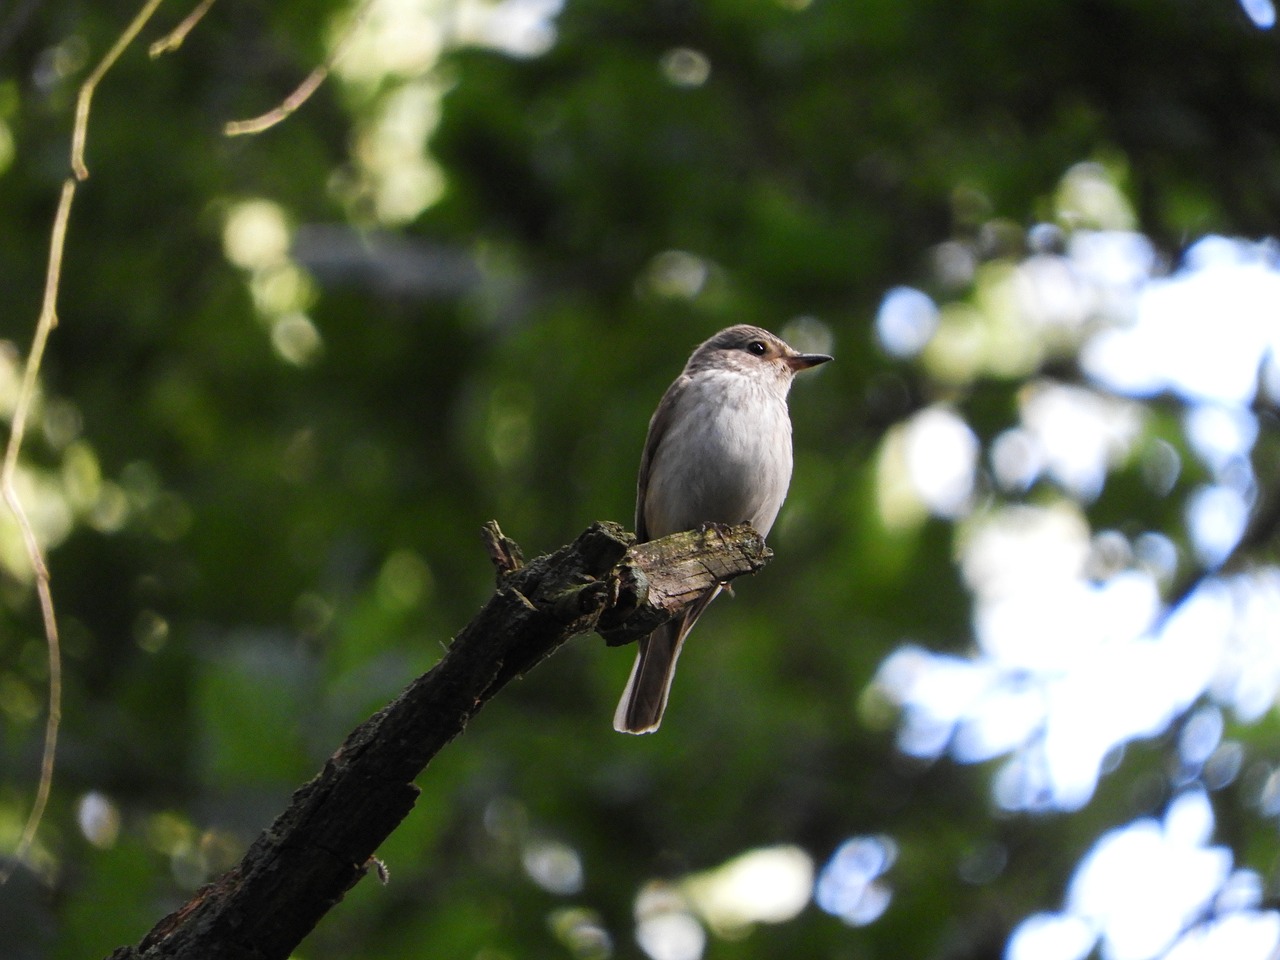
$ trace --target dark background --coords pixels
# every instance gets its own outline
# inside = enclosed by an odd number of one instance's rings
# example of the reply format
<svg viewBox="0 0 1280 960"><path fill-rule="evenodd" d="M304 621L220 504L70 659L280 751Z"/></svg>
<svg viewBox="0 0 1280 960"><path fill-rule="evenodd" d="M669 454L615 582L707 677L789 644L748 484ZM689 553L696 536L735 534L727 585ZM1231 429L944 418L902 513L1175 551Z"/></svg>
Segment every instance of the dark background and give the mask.
<svg viewBox="0 0 1280 960"><path fill-rule="evenodd" d="M878 455L890 427L937 400L959 411L984 445L1013 421L1026 377L1081 378L1069 348L1024 375L977 374L953 383L878 347L872 325L886 289L911 283L944 301L976 296L937 271L939 245L952 240L983 262L1019 261L1031 225L1060 218L1054 195L1073 164L1101 163L1167 261L1204 233L1267 236L1280 216L1280 50L1231 0L815 0L811 3L567 0L546 52L516 55L468 42L467 9L442 6L422 16L446 34L443 52L401 69L334 76L291 118L260 136L224 138L222 124L270 110L326 55L347 2L300 0L264 5L219 0L178 52L150 61L145 47L188 12L171 1L98 88L68 241L59 312L23 462L46 524L67 675L59 769L33 861L0 890L1 953L13 957L94 957L135 940L200 883L227 867L354 726L428 666L489 593L492 575L477 530L492 517L532 555L565 543L596 518L631 521L636 467L650 411L695 344L729 323L752 322L825 348L838 359L792 392L797 468L768 569L710 610L687 648L663 730L649 738L619 737L608 722L632 656L584 636L500 696L423 776L420 805L382 851L392 883L359 885L298 952L302 957L607 957L599 942L563 931L604 930L616 957L635 957L635 899L645 884L711 869L748 850L794 843L821 865L848 836L889 835L899 854L885 878L894 898L879 920L855 928L811 905L792 920L707 939L706 957L996 957L1023 916L1060 906L1074 864L1103 830L1164 808L1175 734L1135 744L1082 811L1009 815L991 801L991 765L910 761L894 751L895 715L866 707L878 665L904 641L960 654L972 647L968 593L953 563L960 527L946 518L886 525L877 498ZM25 355L39 307L50 230L80 83L134 13L130 2L0 4L0 334ZM35 786L46 692L39 613L6 520L0 589L0 840L13 845ZM1127 465L1085 511L1098 525L1160 528L1183 547L1182 502L1193 475L1160 501ZM1276 829L1228 784L1215 796L1219 838L1271 883ZM289 227L289 250L250 265L228 262L223 231L250 200ZM438 198L423 208L380 208L378 178L404 168L440 178ZM557 893L534 881L524 863L548 842L582 867L581 888ZM1232 732L1258 760L1276 755L1270 717ZM402 167L373 165L388 126L401 134ZM1157 398L1151 431L1177 415ZM1066 496L1045 481L1028 498ZM96 808L110 827L81 828Z"/></svg>

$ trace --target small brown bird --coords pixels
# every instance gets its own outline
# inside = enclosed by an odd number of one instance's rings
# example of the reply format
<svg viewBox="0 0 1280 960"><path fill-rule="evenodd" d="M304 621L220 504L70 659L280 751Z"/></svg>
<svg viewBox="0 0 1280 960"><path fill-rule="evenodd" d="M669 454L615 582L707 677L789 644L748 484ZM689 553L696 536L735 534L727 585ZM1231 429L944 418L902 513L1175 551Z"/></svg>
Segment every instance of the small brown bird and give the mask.
<svg viewBox="0 0 1280 960"><path fill-rule="evenodd" d="M722 330L695 349L681 374L665 392L651 420L640 466L637 488L636 533L642 542L712 522L730 524L747 521L763 536L768 534L785 499L792 471L792 431L786 399L795 373L832 360L823 354L800 354L772 333L755 326L739 325ZM640 641L635 664L613 719L616 731L638 734L655 731L661 722L679 654L691 627L724 586L716 584L671 620Z"/></svg>

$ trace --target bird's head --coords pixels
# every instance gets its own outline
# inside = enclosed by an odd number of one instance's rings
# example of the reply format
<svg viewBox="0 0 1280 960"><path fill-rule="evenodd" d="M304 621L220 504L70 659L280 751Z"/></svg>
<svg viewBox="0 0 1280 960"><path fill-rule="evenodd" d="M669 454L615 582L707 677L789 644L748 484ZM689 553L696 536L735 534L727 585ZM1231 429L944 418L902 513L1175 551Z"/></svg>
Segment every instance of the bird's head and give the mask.
<svg viewBox="0 0 1280 960"><path fill-rule="evenodd" d="M685 373L692 375L705 370L726 370L779 381L788 385L795 373L818 366L833 359L830 355L800 353L771 332L752 325L740 324L722 330L698 347L690 358Z"/></svg>

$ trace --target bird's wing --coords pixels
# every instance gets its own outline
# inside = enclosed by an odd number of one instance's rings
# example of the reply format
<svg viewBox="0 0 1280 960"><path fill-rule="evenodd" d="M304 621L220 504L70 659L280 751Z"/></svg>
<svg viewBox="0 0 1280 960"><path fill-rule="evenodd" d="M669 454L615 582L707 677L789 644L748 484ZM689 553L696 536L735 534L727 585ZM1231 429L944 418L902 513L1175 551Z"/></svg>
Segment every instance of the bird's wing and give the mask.
<svg viewBox="0 0 1280 960"><path fill-rule="evenodd" d="M661 400L650 422L638 475L635 526L635 532L640 542L646 542L653 538L653 532L649 528L645 515L645 505L651 469L656 452L675 417L676 409L689 381L689 377L682 374L670 386Z"/></svg>

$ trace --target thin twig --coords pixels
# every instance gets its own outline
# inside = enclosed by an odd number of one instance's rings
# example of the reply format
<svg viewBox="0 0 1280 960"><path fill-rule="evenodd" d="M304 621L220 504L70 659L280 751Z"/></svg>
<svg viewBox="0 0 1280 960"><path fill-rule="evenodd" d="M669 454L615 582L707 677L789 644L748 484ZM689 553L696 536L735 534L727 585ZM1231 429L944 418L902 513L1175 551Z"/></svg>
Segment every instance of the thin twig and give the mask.
<svg viewBox="0 0 1280 960"><path fill-rule="evenodd" d="M263 132L287 118L307 101L329 75L330 65L326 63L316 67L298 87L277 106L270 111L257 117L245 120L227 122L224 127L224 134L229 137Z"/></svg>
<svg viewBox="0 0 1280 960"><path fill-rule="evenodd" d="M89 173L84 161L84 153L90 104L97 86L122 53L137 36L163 0L147 0L138 13L117 39L115 43L83 83L77 97L71 152L72 169L77 179L82 181L88 178Z"/></svg>
<svg viewBox="0 0 1280 960"><path fill-rule="evenodd" d="M61 715L62 681L60 642L48 568L38 539L15 483L19 456L30 410L35 398L43 355L49 336L58 324L57 303L68 223L77 184L89 176L83 157L92 97L99 82L148 21L162 0L148 0L80 87L76 105L70 159L73 176L64 181L52 229L43 300L12 419L0 477L0 494L17 520L34 576L47 643L49 683L49 701L39 781L32 807L12 859L0 869L0 884L6 883L16 866L24 861L32 847L51 792Z"/></svg>
<svg viewBox="0 0 1280 960"><path fill-rule="evenodd" d="M185 18L167 35L152 43L148 50L149 56L153 59L178 49L192 29L196 26L212 6L215 0L202 0L189 15Z"/></svg>
<svg viewBox="0 0 1280 960"><path fill-rule="evenodd" d="M33 843L51 791L58 733L60 725L62 689L60 643L47 566L40 545L15 485L17 462L30 409L35 397L42 356L50 334L57 325L56 305L67 226L76 184L74 179L68 178L63 185L52 231L43 303L14 411L8 442L0 475L0 492L18 522L35 579L46 637L48 658L49 700L39 781L35 799L12 859L0 869L0 884L6 882L15 867L25 859Z"/></svg>
<svg viewBox="0 0 1280 960"><path fill-rule="evenodd" d="M224 127L224 133L227 137L260 133L283 121L305 103L321 85L344 55L356 31L365 18L374 0L365 0L334 45L332 52L325 62L313 69L297 88L272 110L251 119L227 122Z"/></svg>

